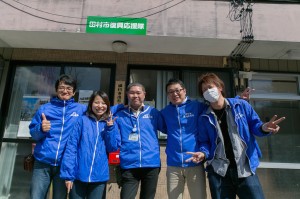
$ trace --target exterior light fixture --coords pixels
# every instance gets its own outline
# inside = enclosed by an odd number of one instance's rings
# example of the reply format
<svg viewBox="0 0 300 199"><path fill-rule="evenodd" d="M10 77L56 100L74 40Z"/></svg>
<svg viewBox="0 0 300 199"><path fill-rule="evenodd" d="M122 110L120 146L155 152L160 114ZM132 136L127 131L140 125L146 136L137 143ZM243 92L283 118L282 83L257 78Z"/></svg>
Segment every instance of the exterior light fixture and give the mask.
<svg viewBox="0 0 300 199"><path fill-rule="evenodd" d="M114 41L112 44L112 50L117 53L122 53L126 52L127 48L127 43L123 41L117 40L118 41Z"/></svg>

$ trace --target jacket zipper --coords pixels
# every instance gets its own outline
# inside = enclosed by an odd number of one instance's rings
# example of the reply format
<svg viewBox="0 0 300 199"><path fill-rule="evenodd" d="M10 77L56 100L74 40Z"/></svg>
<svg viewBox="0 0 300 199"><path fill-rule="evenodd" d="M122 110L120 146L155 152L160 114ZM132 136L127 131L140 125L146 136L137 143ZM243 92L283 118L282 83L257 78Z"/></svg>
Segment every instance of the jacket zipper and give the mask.
<svg viewBox="0 0 300 199"><path fill-rule="evenodd" d="M141 139L141 135L139 125L139 117L141 113L137 116L136 120L137 118L137 126L138 134L139 138L138 136L140 148L139 154L140 158L140 167L142 167L142 148Z"/></svg>
<svg viewBox="0 0 300 199"><path fill-rule="evenodd" d="M182 142L182 132L180 120L180 116L179 109L178 105L176 105L176 111L177 109L178 118L177 116L180 132L180 145L181 155L182 167L184 167L183 155Z"/></svg>
<svg viewBox="0 0 300 199"><path fill-rule="evenodd" d="M96 142L94 148L93 157L90 170L89 178L89 182L91 182L91 178L90 180L93 168L94 161L95 159L95 155L97 147L97 145L99 137L99 124L98 126L99 122L97 121L96 120L97 135Z"/></svg>
<svg viewBox="0 0 300 199"><path fill-rule="evenodd" d="M64 129L65 115L65 111L66 107L65 109L66 103L66 101L64 101L63 114L62 122L62 126L60 136L57 150L56 155L55 162L55 166L57 166L57 162L58 156L59 151L62 137L62 134Z"/></svg>

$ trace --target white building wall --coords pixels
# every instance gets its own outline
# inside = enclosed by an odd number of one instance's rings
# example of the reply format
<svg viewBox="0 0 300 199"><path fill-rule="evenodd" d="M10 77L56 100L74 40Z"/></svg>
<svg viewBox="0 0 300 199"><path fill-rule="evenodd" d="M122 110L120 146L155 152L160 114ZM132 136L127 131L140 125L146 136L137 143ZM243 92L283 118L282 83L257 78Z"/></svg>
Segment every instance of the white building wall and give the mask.
<svg viewBox="0 0 300 199"><path fill-rule="evenodd" d="M169 36L184 37L207 38L234 39L240 39L240 25L239 21L231 22L228 16L229 10L229 2L219 1L197 1L187 0L171 8L167 8L181 1L176 0L166 4L167 0L109 0L48 0L38 1L34 0L18 1L13 1L3 0L0 4L0 11L1 15L0 26L0 30L24 30L28 31L73 32L85 32L85 26L75 24L86 24L86 16L115 16L144 17L160 11L166 9L166 10L154 15L148 17L148 35L157 36ZM300 42L300 27L297 21L300 17L300 4L257 4L253 4L253 25L255 40L281 41ZM128 14L139 12L148 9L148 11L143 12L132 15ZM157 6L165 3L165 5L158 7ZM10 3L10 6L2 2Z"/></svg>

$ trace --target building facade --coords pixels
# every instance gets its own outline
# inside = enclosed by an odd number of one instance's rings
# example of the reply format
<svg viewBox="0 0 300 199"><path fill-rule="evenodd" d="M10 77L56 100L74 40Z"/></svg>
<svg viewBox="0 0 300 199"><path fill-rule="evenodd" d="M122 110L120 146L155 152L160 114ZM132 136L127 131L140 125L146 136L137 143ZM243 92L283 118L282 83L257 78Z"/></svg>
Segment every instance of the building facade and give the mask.
<svg viewBox="0 0 300 199"><path fill-rule="evenodd" d="M23 170L23 157L32 151L34 143L28 134L28 124L38 106L48 101L55 91L54 82L61 73L72 74L78 81L78 90L75 96L76 101L83 103L92 90L102 90L108 93L112 103L126 103L124 88L128 83L138 81L146 86L146 102L160 110L168 103L165 88L166 82L172 77L180 78L187 85L187 93L191 98L198 99L197 79L202 73L215 72L226 82L227 96L234 96L248 86L255 88L255 92L251 96L251 103L263 121L267 121L274 113L287 118L281 125L280 134L264 139L258 139L263 155L258 172L266 198L299 198L300 156L300 125L298 121L300 114L300 28L298 21L300 14L300 4L296 1L227 1L177 0L173 1L161 0L150 0L143 2L136 0L113 0L108 2L103 0L31 1L14 1L2 0L0 4L1 19L0 24L0 186L0 198L29 198L29 185L32 174ZM145 31L142 35L130 32L92 32L86 28L91 24L87 21L92 15L102 19L112 17L125 27L125 23L135 27L130 21L136 18L147 20L142 24ZM157 194L157 198L166 198L165 158L164 147L166 136L158 133L161 143L161 152L162 166ZM109 183L107 190L107 198L118 198L119 190L115 183ZM108 23L98 23L97 28Z"/></svg>

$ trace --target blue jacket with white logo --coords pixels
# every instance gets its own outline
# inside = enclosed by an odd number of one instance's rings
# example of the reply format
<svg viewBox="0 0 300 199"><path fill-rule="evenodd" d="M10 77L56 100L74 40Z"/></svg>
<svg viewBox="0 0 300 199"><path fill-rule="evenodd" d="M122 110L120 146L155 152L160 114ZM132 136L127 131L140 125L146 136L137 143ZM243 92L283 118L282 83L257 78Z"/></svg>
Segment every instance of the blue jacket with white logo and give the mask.
<svg viewBox="0 0 300 199"><path fill-rule="evenodd" d="M31 137L37 141L34 151L34 156L37 160L50 165L55 166L60 166L63 152L70 133L75 123L79 116L83 115L86 110L86 106L82 104L76 103L73 98L66 101L61 100L55 97L50 100L50 102L41 106L36 113L31 122L29 126ZM42 132L42 113L44 113L46 117L51 123L51 127L49 132Z"/></svg>
<svg viewBox="0 0 300 199"><path fill-rule="evenodd" d="M94 116L89 116L85 115L80 117L78 121L75 125L73 130L69 138L63 158L61 166L61 170L60 177L65 180L74 181L75 179L84 182L104 182L109 180L109 173L107 153L115 151L119 148L120 144L120 135L116 124L111 126L107 126L106 121L102 120L97 121Z"/></svg>
<svg viewBox="0 0 300 199"><path fill-rule="evenodd" d="M126 169L139 168L149 167L153 168L161 166L160 157L160 149L158 139L158 130L163 131L163 120L159 111L152 107L145 105L143 109L137 117L134 116L129 107L121 111L116 114L117 119L116 122L120 131L121 138L120 159L120 165L122 169Z"/></svg>
<svg viewBox="0 0 300 199"><path fill-rule="evenodd" d="M261 127L263 123L257 114L248 102L242 100L230 98L226 98L230 104L236 127L241 139L245 143L247 148L246 152L249 162L252 173L255 173L256 169L259 164L259 159L262 155L257 142L254 136L261 136L259 137L270 135L270 133L263 133ZM200 134L199 138L200 146L200 151L204 153L207 160L212 160L214 157L217 145L217 140L218 136L215 117L212 113L207 114L206 109L199 118L199 128Z"/></svg>
<svg viewBox="0 0 300 199"><path fill-rule="evenodd" d="M197 124L199 116L205 106L204 103L194 100L187 99L183 104L177 105L170 104L165 107L161 112L167 127L167 145L166 149L167 159L167 165L170 166L181 167L185 167L196 166L197 164L190 162L186 162L184 161L192 156L185 153L189 151L194 152L199 151L198 134L198 126Z"/></svg>

